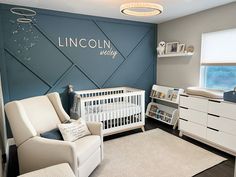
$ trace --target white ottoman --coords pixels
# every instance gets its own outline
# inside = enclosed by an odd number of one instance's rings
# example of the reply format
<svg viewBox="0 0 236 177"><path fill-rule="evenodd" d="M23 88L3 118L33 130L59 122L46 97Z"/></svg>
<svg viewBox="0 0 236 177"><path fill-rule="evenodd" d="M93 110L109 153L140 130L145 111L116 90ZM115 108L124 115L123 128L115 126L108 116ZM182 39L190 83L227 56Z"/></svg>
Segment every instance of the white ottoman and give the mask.
<svg viewBox="0 0 236 177"><path fill-rule="evenodd" d="M62 164L56 165L45 168L35 171L24 174L19 176L20 177L75 177L75 176L72 170L69 165L70 164L64 163Z"/></svg>

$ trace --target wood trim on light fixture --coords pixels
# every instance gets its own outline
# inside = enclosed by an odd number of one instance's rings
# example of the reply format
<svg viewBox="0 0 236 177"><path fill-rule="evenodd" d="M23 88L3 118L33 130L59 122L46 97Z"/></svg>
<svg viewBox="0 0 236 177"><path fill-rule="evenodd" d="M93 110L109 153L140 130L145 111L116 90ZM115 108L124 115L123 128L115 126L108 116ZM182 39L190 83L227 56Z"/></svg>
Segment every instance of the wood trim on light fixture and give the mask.
<svg viewBox="0 0 236 177"><path fill-rule="evenodd" d="M161 14L163 11L163 6L160 5L155 3L138 2L134 2L130 3L126 3L121 5L120 7L120 11L122 14L134 16L153 16ZM135 9L140 9L143 8L150 9L150 11L135 11Z"/></svg>

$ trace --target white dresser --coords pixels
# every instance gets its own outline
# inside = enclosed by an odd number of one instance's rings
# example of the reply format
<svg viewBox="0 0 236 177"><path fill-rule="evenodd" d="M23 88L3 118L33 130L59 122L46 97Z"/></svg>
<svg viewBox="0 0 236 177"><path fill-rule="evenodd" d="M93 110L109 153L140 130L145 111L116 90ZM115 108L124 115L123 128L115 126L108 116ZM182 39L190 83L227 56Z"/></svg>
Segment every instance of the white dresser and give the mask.
<svg viewBox="0 0 236 177"><path fill-rule="evenodd" d="M180 103L179 107L180 111L179 128L180 132L180 136L185 135L198 140L221 150L229 153L236 156L236 104L228 102L221 100L208 99L203 97L192 96L188 95L180 95Z"/></svg>

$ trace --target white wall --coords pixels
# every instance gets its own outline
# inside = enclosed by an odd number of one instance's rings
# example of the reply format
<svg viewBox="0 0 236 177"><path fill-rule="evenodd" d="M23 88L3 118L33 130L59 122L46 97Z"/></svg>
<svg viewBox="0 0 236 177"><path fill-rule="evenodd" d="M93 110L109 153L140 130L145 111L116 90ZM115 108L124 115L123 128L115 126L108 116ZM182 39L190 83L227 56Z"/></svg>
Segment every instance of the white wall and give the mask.
<svg viewBox="0 0 236 177"><path fill-rule="evenodd" d="M158 43L162 40L167 42L172 41L177 41L191 45L195 46L195 52L194 56L190 57L184 57L164 58L158 59L157 64L157 84L175 87L180 87L185 88L189 86L199 86L200 66L200 58L201 38L201 34L205 32L209 32L227 29L232 28L236 28L236 2L222 6L212 9L207 10L199 13L187 16L167 22L162 23L158 25Z"/></svg>

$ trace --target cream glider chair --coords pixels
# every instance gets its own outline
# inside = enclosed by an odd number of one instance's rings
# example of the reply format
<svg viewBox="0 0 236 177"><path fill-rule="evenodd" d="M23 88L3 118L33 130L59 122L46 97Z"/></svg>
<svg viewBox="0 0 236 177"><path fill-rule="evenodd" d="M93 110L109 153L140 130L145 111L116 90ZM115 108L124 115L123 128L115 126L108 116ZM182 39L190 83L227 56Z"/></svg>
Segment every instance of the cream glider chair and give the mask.
<svg viewBox="0 0 236 177"><path fill-rule="evenodd" d="M58 93L52 93L47 95L30 98L18 101L14 101L6 104L5 109L16 144L18 153L19 165L21 174L47 167L62 163L68 163L77 177L88 177L94 169L100 164L103 158L103 148L102 125L101 123L93 123L87 122L87 125L92 135L86 136L73 142L53 140L40 137L40 133L43 133L58 127L57 125L70 119L70 118L64 110Z"/></svg>

